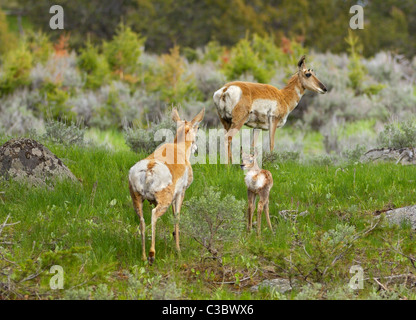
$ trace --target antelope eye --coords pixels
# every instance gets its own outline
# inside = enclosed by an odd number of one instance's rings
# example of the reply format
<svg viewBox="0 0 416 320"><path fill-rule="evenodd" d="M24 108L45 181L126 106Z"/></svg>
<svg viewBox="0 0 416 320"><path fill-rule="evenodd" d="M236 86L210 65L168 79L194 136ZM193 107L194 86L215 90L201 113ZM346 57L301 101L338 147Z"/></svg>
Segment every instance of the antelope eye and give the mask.
<svg viewBox="0 0 416 320"><path fill-rule="evenodd" d="M311 73L306 73L305 75L308 79L311 75Z"/></svg>

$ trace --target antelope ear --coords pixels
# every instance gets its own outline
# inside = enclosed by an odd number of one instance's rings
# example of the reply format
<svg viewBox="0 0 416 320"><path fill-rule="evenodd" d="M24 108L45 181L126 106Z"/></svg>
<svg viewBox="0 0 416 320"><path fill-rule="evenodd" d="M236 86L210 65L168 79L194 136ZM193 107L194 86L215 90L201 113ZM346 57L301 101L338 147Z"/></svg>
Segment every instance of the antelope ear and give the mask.
<svg viewBox="0 0 416 320"><path fill-rule="evenodd" d="M306 57L304 54L300 59L298 63L298 67L299 69L303 69L305 66L305 61Z"/></svg>
<svg viewBox="0 0 416 320"><path fill-rule="evenodd" d="M193 120L191 121L191 125L195 127L199 125L199 123L203 120L205 112L205 106L200 112L199 114L195 116Z"/></svg>
<svg viewBox="0 0 416 320"><path fill-rule="evenodd" d="M172 113L172 119L174 122L178 122L181 121L180 117L176 108L173 108Z"/></svg>

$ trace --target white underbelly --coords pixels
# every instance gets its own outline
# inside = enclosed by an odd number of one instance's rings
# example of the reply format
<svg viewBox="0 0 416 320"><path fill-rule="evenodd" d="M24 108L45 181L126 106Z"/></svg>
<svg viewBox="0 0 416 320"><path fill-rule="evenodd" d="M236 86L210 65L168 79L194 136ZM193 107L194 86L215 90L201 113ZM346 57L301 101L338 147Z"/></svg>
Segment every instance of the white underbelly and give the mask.
<svg viewBox="0 0 416 320"><path fill-rule="evenodd" d="M249 116L245 124L250 127L255 128L266 130L269 130L269 118L276 113L277 105L277 101L273 100L265 99L257 99L253 101L252 108L250 112Z"/></svg>

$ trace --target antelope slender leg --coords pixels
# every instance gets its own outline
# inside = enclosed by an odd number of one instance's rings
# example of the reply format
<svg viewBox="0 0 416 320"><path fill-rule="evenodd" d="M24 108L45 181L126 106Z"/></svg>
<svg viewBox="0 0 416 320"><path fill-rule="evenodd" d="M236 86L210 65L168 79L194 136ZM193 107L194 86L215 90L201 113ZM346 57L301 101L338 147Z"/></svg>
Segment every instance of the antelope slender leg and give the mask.
<svg viewBox="0 0 416 320"><path fill-rule="evenodd" d="M248 201L247 220L247 228L248 232L250 232L252 228L252 223L253 215L255 207L256 194L248 190Z"/></svg>
<svg viewBox="0 0 416 320"><path fill-rule="evenodd" d="M149 256L148 261L149 259L149 264L153 263L155 259L155 245L156 229L156 225L157 219L165 213L168 208L168 205L161 204L159 203L152 211L152 219L151 223L152 231L152 235L151 246L149 252Z"/></svg>
<svg viewBox="0 0 416 320"><path fill-rule="evenodd" d="M263 211L264 205L263 199L260 198L258 203L257 212L257 235L260 236L261 232L261 216Z"/></svg>
<svg viewBox="0 0 416 320"><path fill-rule="evenodd" d="M175 240L176 248L180 253L180 247L179 228L180 212L184 197L184 196L183 192L182 194L178 196L174 203L172 207L173 207L175 216L175 232L174 230L175 236Z"/></svg>
<svg viewBox="0 0 416 320"><path fill-rule="evenodd" d="M258 136L260 132L261 131L257 129L253 129L253 138L251 147L254 151L255 145L256 147L256 142L258 138Z"/></svg>
<svg viewBox="0 0 416 320"><path fill-rule="evenodd" d="M266 201L268 202L265 202L264 210L265 212L266 219L269 227L272 232L274 232L271 224L269 213L269 200Z"/></svg>
<svg viewBox="0 0 416 320"><path fill-rule="evenodd" d="M232 138L237 134L244 124L247 118L246 116L245 118L236 123L233 122L230 128L230 129L225 136L226 138L226 142L228 149L228 164L231 164L232 162L232 157L231 146Z"/></svg>
<svg viewBox="0 0 416 320"><path fill-rule="evenodd" d="M231 143L232 139L236 133L240 132L239 131L247 120L249 116L249 110L246 105L247 104L241 103L239 103L233 108L232 113L232 122L230 127L226 135L226 141L225 141L228 147L228 164L232 164Z"/></svg>
<svg viewBox="0 0 416 320"><path fill-rule="evenodd" d="M269 119L269 140L270 152L274 151L274 144L275 134L277 126L277 121L276 117L272 116L270 116Z"/></svg>
<svg viewBox="0 0 416 320"><path fill-rule="evenodd" d="M137 193L132 190L131 186L129 187L133 203L133 206L137 215L138 215L140 222L140 227L142 246L142 260L146 260L145 238L145 222L143 212L143 200L140 194Z"/></svg>
<svg viewBox="0 0 416 320"><path fill-rule="evenodd" d="M230 129L232 123L222 118L218 111L217 111L220 120L223 125L224 128L226 133L224 137L225 141L224 145L225 147L225 149L226 153L228 149L228 155L230 154L230 150L231 150L229 145L228 140L227 134Z"/></svg>

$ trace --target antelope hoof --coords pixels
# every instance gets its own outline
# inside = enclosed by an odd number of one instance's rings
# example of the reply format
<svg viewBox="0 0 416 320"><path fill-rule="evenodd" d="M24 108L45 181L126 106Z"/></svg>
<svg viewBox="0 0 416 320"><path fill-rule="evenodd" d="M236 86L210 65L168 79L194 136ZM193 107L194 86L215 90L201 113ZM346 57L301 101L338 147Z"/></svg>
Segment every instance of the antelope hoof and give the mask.
<svg viewBox="0 0 416 320"><path fill-rule="evenodd" d="M149 252L148 262L150 266L151 265L154 263L155 259L155 253L153 252Z"/></svg>
<svg viewBox="0 0 416 320"><path fill-rule="evenodd" d="M174 237L176 236L176 232L174 230L172 233L173 238ZM180 232L179 230L179 234L180 236Z"/></svg>

